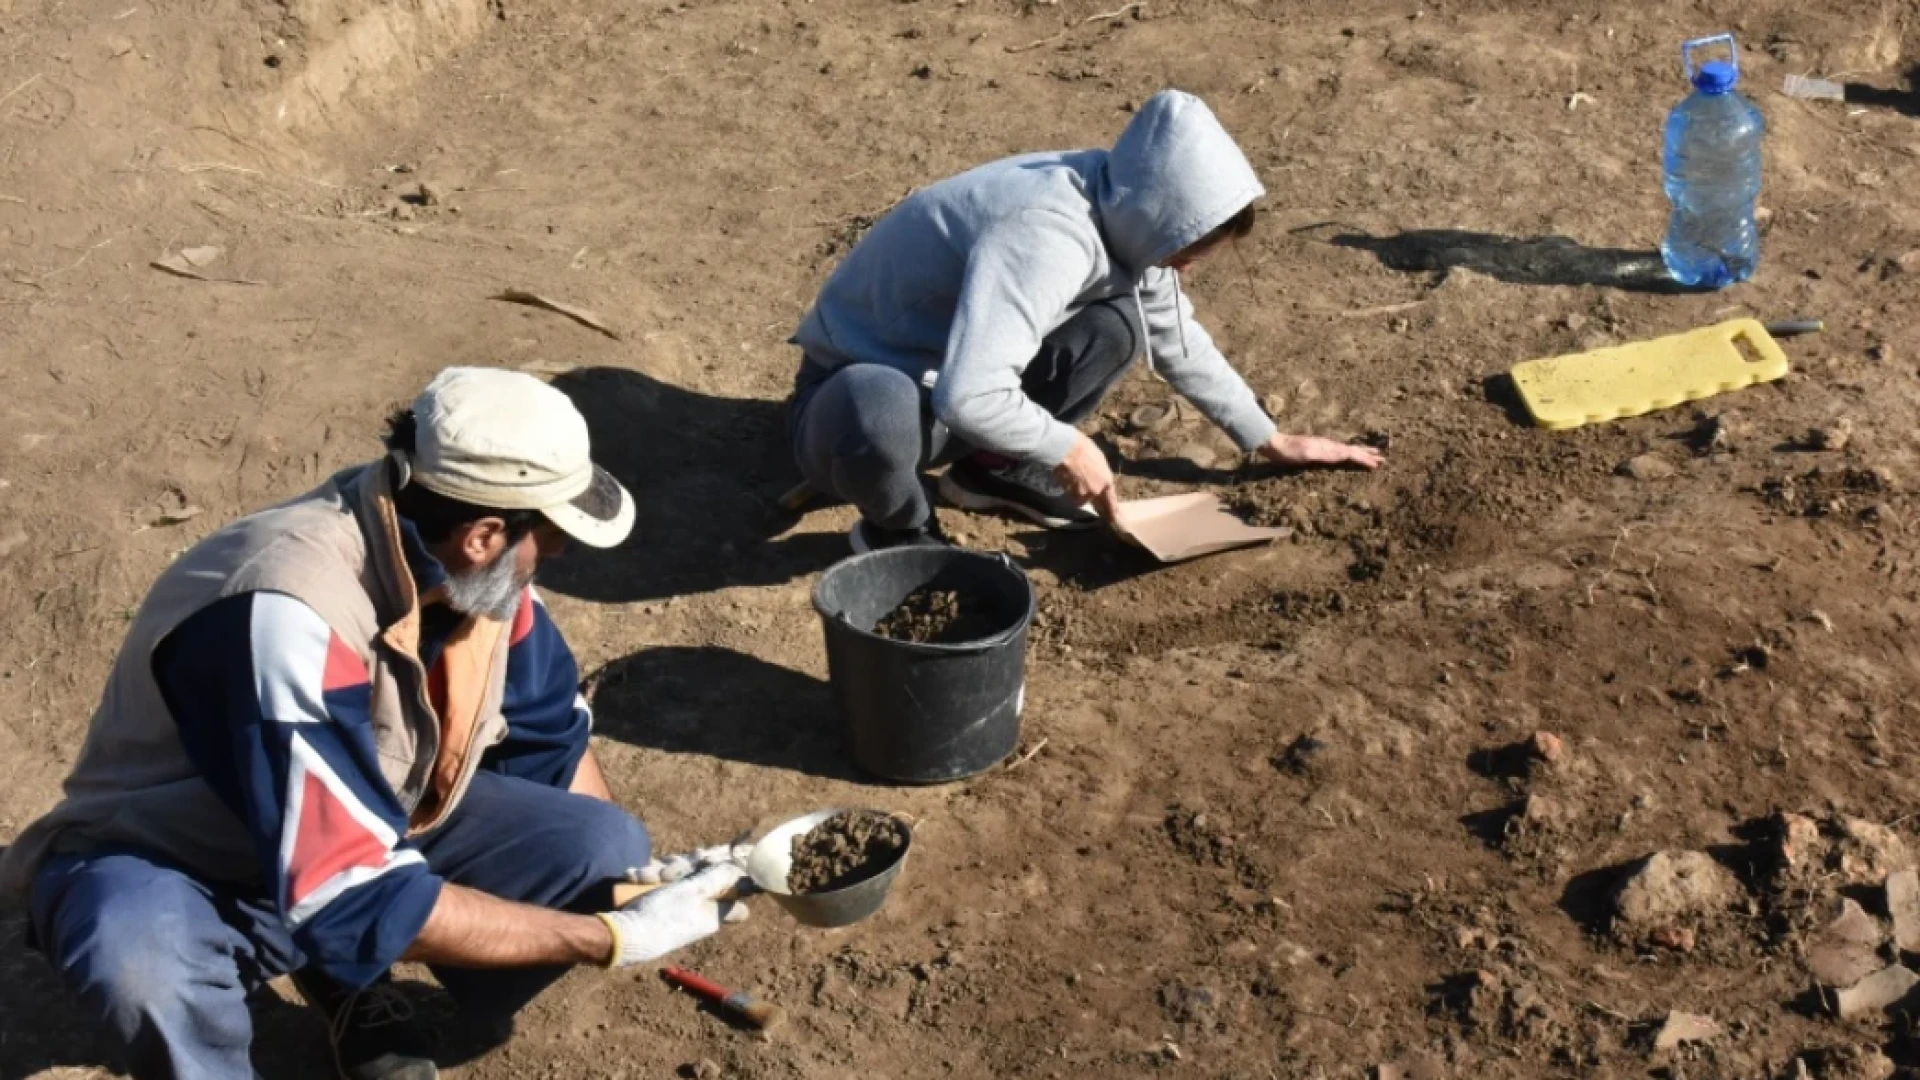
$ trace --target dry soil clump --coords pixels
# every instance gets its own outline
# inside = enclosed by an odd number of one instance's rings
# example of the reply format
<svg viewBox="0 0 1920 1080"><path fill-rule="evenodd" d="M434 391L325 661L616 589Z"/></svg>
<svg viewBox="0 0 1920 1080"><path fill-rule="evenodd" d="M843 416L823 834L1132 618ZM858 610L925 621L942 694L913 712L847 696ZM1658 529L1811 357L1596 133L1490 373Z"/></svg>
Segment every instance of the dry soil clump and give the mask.
<svg viewBox="0 0 1920 1080"><path fill-rule="evenodd" d="M907 843L907 829L898 819L873 811L848 811L829 819L794 839L788 885L794 894L808 894L832 891L862 882L891 866Z"/></svg>
<svg viewBox="0 0 1920 1080"><path fill-rule="evenodd" d="M993 611L977 598L969 597L959 591L923 586L910 594L875 626L875 633L892 639L924 644L960 644L980 640L994 634L1000 627Z"/></svg>

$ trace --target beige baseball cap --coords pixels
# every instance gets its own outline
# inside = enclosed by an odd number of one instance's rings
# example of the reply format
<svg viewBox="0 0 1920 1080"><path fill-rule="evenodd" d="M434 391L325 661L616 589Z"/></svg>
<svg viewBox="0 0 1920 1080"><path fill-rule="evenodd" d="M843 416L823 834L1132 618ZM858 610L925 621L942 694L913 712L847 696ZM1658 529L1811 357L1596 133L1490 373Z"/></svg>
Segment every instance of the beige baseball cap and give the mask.
<svg viewBox="0 0 1920 1080"><path fill-rule="evenodd" d="M416 422L415 448L406 461L410 481L441 495L494 510L536 510L579 542L597 548L615 547L630 534L636 512L631 496L609 473L592 463L586 420L563 392L528 374L497 369L454 367L440 372L411 406Z"/></svg>

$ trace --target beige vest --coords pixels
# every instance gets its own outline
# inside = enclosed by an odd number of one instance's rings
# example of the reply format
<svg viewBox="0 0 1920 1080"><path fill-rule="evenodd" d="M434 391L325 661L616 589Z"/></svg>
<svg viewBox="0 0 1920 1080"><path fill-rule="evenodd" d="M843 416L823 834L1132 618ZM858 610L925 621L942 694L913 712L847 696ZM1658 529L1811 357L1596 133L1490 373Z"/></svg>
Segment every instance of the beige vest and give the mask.
<svg viewBox="0 0 1920 1080"><path fill-rule="evenodd" d="M234 522L206 538L170 565L149 591L120 650L75 769L65 783L65 799L23 832L0 859L0 895L22 899L46 854L113 845L136 846L212 881L245 884L259 881L258 855L243 825L208 788L186 753L151 669L154 650L182 622L217 600L258 590L285 593L313 608L345 643L357 649L371 676L373 734L384 776L420 833L439 824L460 802L484 750L506 736L500 711L510 634L498 634L490 669L481 674L466 746L451 749L459 768L435 787L435 764L441 757L441 722L429 700L426 672L417 658L420 598L404 561L384 463L347 470L305 496Z"/></svg>

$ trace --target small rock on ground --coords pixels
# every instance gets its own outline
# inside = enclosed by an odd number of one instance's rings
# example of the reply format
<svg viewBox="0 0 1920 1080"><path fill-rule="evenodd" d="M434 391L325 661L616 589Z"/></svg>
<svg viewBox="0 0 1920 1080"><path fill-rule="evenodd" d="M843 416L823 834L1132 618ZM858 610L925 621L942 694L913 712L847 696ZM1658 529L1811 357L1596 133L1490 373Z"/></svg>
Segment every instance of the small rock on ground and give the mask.
<svg viewBox="0 0 1920 1080"><path fill-rule="evenodd" d="M1842 1019L1853 1019L1885 1010L1903 1001L1920 983L1920 976L1903 966L1895 964L1878 971L1852 986L1837 992L1834 996L1835 1010Z"/></svg>
<svg viewBox="0 0 1920 1080"><path fill-rule="evenodd" d="M1674 465L1657 455L1651 454L1643 454L1630 459L1622 463L1617 470L1619 474L1639 481L1653 481L1669 479L1677 475L1678 471Z"/></svg>
<svg viewBox="0 0 1920 1080"><path fill-rule="evenodd" d="M1820 840L1819 826L1813 819L1799 814L1781 813L1775 822L1780 841L1780 853L1784 862L1789 866L1799 865L1816 847Z"/></svg>
<svg viewBox="0 0 1920 1080"><path fill-rule="evenodd" d="M1879 922L1851 899L1843 898L1838 916L1822 928L1815 943L1807 949L1806 967L1820 985L1830 987L1851 987L1861 982L1884 966L1877 949L1885 937L1885 933Z"/></svg>
<svg viewBox="0 0 1920 1080"><path fill-rule="evenodd" d="M1560 737L1550 732L1541 731L1533 734L1528 743L1529 754L1535 759L1550 765L1559 764L1565 757L1566 752L1564 744Z"/></svg>
<svg viewBox="0 0 1920 1080"><path fill-rule="evenodd" d="M1648 938L1653 945L1683 954L1690 953L1696 948L1697 938L1694 930L1684 927L1664 927L1654 931Z"/></svg>
<svg viewBox="0 0 1920 1080"><path fill-rule="evenodd" d="M1530 825L1541 827L1549 827L1561 824L1566 820L1567 814L1565 808L1552 797L1535 793L1528 796L1522 803L1519 815L1520 819Z"/></svg>
<svg viewBox="0 0 1920 1080"><path fill-rule="evenodd" d="M1747 433L1744 427L1727 414L1707 416L1700 421L1692 435L1692 442L1697 452L1705 454L1721 454L1735 452Z"/></svg>
<svg viewBox="0 0 1920 1080"><path fill-rule="evenodd" d="M1807 950L1806 967L1816 982L1825 987L1848 987L1858 984L1874 973L1882 962L1876 951L1868 947L1852 943L1839 942L1814 945Z"/></svg>
<svg viewBox="0 0 1920 1080"><path fill-rule="evenodd" d="M1158 430L1176 418L1176 411L1171 404L1150 403L1136 408L1129 414L1128 423L1135 432L1142 432Z"/></svg>
<svg viewBox="0 0 1920 1080"><path fill-rule="evenodd" d="M1839 869L1842 879L1849 884L1872 885L1883 883L1888 875L1899 870L1915 868L1914 860L1903 839L1885 826L1858 818L1841 818L1840 827L1844 840Z"/></svg>
<svg viewBox="0 0 1920 1080"><path fill-rule="evenodd" d="M1885 933L1879 922L1851 898L1842 898L1840 912L1824 930L1824 934L1832 939L1871 947L1879 945L1885 939Z"/></svg>
<svg viewBox="0 0 1920 1080"><path fill-rule="evenodd" d="M1702 851L1655 852L1618 888L1611 905L1616 923L1630 929L1643 930L1671 925L1678 921L1722 911L1733 905L1741 895L1741 886L1729 871Z"/></svg>
<svg viewBox="0 0 1920 1080"><path fill-rule="evenodd" d="M1854 432L1851 420L1842 418L1828 425L1814 428L1809 432L1807 442L1814 449L1819 451L1836 452L1844 450L1852 440Z"/></svg>
<svg viewBox="0 0 1920 1080"><path fill-rule="evenodd" d="M1669 1013L1655 1038L1654 1047L1656 1051L1668 1051L1688 1043L1707 1041L1720 1035L1722 1030L1719 1024L1709 1017L1676 1011Z"/></svg>
<svg viewBox="0 0 1920 1080"><path fill-rule="evenodd" d="M1893 921L1895 942L1902 951L1920 953L1920 872L1910 869L1891 873L1886 882L1886 902Z"/></svg>

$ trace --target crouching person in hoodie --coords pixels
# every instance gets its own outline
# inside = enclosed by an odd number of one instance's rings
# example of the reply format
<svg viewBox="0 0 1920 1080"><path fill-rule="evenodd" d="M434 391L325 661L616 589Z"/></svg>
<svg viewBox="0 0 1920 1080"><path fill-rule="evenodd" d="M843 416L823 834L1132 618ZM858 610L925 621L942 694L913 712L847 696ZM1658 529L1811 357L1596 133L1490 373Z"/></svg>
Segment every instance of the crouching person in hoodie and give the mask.
<svg viewBox="0 0 1920 1080"><path fill-rule="evenodd" d="M1198 322L1179 287L1178 274L1253 228L1254 202L1265 193L1249 163L1203 101L1178 91L1163 91L1142 106L1112 149L1026 154L984 165L917 191L877 222L836 269L792 339L804 352L788 414L797 462L810 485L854 503L862 515L850 538L856 551L943 540L922 485L922 472L952 461L939 486L943 498L964 509L1009 511L1051 528L1085 527L1111 516L1118 501L1113 474L1101 450L1073 425L1091 414L1135 357L1144 352L1159 373L1242 448L1284 465L1380 465L1377 450L1280 432Z"/></svg>
<svg viewBox="0 0 1920 1080"><path fill-rule="evenodd" d="M131 625L61 803L17 838L0 859L0 894L26 902L30 939L123 1046L134 1078L253 1079L248 993L285 972L325 1018L339 1075L354 1080L432 1080L438 1069L387 969L402 958L429 964L482 1042L505 1036L515 1011L573 965L621 966L647 961L710 934L745 910L723 898L742 873L720 854L673 861L677 880L620 909L611 904L614 881L657 874L646 829L611 800L588 743L590 718L571 652L530 586L537 565L571 540L606 548L626 537L635 514L628 492L591 462L586 422L562 393L525 374L458 367L444 372L390 425L387 457L340 473L310 493L226 525L181 555L159 576Z"/></svg>

